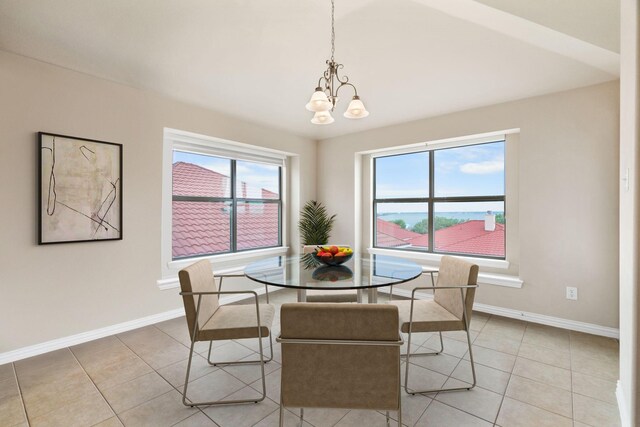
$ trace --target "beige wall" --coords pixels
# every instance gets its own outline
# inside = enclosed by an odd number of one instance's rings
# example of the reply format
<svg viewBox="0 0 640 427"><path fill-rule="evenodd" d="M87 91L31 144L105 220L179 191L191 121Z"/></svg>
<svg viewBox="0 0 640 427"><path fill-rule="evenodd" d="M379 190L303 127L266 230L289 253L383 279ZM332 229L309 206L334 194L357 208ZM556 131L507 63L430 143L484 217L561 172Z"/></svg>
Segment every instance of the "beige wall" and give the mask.
<svg viewBox="0 0 640 427"><path fill-rule="evenodd" d="M640 84L638 61L640 61L640 30L639 26L640 8L636 0L622 0L621 5L621 81L620 161L621 177L628 177L628 185L623 179L620 189L620 390L619 403L622 410L623 426L636 426L640 424L640 416L638 412L640 405L640 394L638 388L640 373L640 363L637 346L640 340L639 313L640 302L638 264L640 232L640 175L639 171L640 159L640 124L639 120Z"/></svg>
<svg viewBox="0 0 640 427"><path fill-rule="evenodd" d="M182 304L176 290L160 291L155 283L161 276L160 237L163 128L168 127L272 148L299 154L297 168L306 172L293 178L299 184L297 197L304 202L315 197L316 142L293 136L287 133L255 125L211 111L177 102L154 94L0 51L0 193L2 200L0 238L0 353L30 345L179 308ZM124 221L124 239L120 241L37 246L37 162L36 135L39 130L124 144ZM290 240L296 245L295 233L289 232ZM289 223L295 225L297 218L291 215Z"/></svg>
<svg viewBox="0 0 640 427"><path fill-rule="evenodd" d="M612 82L585 88L466 111L321 141L318 145L318 177L318 198L338 217L332 239L354 244L356 224L354 214L355 152L516 128L520 128L516 151L517 171L509 184L517 191L519 234L516 251L519 257L514 267L525 283L521 289L485 285L478 294L477 302L611 327L618 327L618 221L619 109L618 82ZM579 287L579 301L570 301L565 299L565 286ZM373 110L368 121L376 118ZM335 191L337 181L341 191Z"/></svg>

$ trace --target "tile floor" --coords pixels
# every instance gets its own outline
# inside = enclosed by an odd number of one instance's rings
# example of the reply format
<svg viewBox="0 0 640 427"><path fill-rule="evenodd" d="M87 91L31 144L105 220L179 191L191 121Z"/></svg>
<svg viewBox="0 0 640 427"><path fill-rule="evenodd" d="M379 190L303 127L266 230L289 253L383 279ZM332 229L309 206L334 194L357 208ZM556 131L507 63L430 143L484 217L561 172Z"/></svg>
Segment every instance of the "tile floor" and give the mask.
<svg viewBox="0 0 640 427"><path fill-rule="evenodd" d="M0 426L7 426L224 426L277 426L278 420L280 357L279 345L274 345L274 361L267 364L267 399L259 404L237 406L189 408L182 405L180 391L184 381L189 341L184 317L168 321L5 365L0 366ZM469 391L410 396L403 393L403 423L409 426L593 426L598 427L619 425L615 388L618 377L618 341L479 313L474 313L471 325L478 386ZM198 344L189 391L206 399L231 398L258 394L260 388L259 369L256 365L217 368L208 366L205 359L207 344ZM433 387L462 385L471 378L464 333L445 333L445 354L412 358L410 385L419 382ZM306 409L304 426L385 426L385 415L376 411ZM256 357L257 343L249 340L216 342L214 351L217 357L242 359ZM417 334L414 341L418 349L437 349L437 334ZM270 294L275 305L295 300L295 293L285 290ZM286 426L297 425L294 413L286 411ZM273 335L279 333L279 320L276 316Z"/></svg>

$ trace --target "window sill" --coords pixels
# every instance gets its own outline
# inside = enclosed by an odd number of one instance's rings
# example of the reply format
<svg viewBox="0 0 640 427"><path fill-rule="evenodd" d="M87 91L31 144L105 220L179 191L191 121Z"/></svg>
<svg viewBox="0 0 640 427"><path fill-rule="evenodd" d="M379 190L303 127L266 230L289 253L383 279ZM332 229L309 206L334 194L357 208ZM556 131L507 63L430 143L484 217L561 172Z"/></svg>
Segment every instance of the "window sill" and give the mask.
<svg viewBox="0 0 640 427"><path fill-rule="evenodd" d="M260 249L235 253L205 256L173 261L166 263L170 270L179 270L196 262L202 260L209 260L213 267L213 273L217 275L243 273L245 266L256 258L263 257L285 255L290 247L284 246L274 248ZM178 288L178 277L173 275L168 277L164 277L156 282L160 290L164 290ZM247 260L243 265L224 266L223 263L235 263Z"/></svg>
<svg viewBox="0 0 640 427"><path fill-rule="evenodd" d="M441 258L446 255L408 251L403 251L390 249L374 248L367 248L368 253L373 254L395 256L403 258L408 258L416 260L432 262L440 262ZM462 257L479 266L502 269L508 269L510 264L507 260L480 258L460 255Z"/></svg>

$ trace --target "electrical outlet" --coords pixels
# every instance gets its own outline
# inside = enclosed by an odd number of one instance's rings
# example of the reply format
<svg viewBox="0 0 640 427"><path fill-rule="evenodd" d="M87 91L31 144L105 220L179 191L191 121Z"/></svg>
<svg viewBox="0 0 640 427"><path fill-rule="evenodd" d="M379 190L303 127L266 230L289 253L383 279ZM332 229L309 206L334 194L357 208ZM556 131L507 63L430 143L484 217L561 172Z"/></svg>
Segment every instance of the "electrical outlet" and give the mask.
<svg viewBox="0 0 640 427"><path fill-rule="evenodd" d="M566 299L573 300L578 300L578 289L575 287L566 287Z"/></svg>

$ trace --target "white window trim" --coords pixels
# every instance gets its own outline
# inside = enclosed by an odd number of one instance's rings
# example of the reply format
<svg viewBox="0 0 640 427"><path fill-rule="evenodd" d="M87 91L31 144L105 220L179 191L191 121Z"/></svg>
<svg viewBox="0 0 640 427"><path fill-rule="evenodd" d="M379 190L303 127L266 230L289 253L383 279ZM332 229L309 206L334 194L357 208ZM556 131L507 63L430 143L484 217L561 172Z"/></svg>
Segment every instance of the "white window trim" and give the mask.
<svg viewBox="0 0 640 427"><path fill-rule="evenodd" d="M163 142L162 206L161 213L161 279L156 282L160 289L167 289L166 282L176 280L176 275L178 270L199 260L207 259L216 264L224 262L234 262L264 256L285 254L288 250L286 244L288 237L288 217L287 158L295 154L258 146L173 129L165 128ZM231 253L217 254L176 260L172 259L172 166L174 149L207 153L232 157L237 159L269 164L276 164L282 167L281 183L282 195L281 241L282 246Z"/></svg>
<svg viewBox="0 0 640 427"><path fill-rule="evenodd" d="M368 190L369 202L373 201L373 183L375 178L373 174L373 163L376 157L411 153L444 148L452 148L502 140L507 141L507 135L520 133L520 128L514 128L505 130L465 136L449 138L399 146L358 152L355 156L369 156L369 183ZM394 256L439 264L442 257L449 254L426 253L415 251L396 250L389 248L372 248L375 236L373 224L374 216L371 207L367 206L367 216L369 223L369 246L366 251L371 254L376 254ZM458 255L482 267L507 270L511 265L507 258L508 252L503 259L482 258L462 254ZM488 278L494 285L521 288L524 281L515 276L480 274L485 277L496 276ZM356 198L361 198L360 193L356 190ZM360 206L360 214L363 214L363 206ZM356 217L356 224L360 223ZM506 193L505 195L505 207L506 205Z"/></svg>

